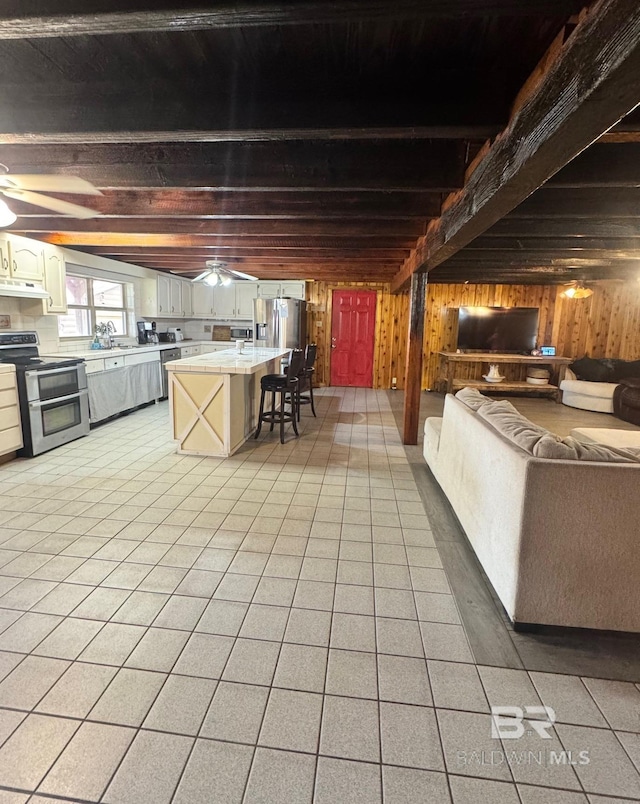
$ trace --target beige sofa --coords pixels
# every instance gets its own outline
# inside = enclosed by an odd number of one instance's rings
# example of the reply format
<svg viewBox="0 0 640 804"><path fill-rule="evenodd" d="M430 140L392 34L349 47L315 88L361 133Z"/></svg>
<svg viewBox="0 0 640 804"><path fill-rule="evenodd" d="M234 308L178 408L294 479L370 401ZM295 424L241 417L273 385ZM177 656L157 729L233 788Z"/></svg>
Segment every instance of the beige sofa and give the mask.
<svg viewBox="0 0 640 804"><path fill-rule="evenodd" d="M427 419L425 424L424 457L452 506L478 558L514 625L541 624L640 632L640 493L640 459L612 452L612 460L571 460L535 457L530 448L518 444L457 398L447 395L442 419ZM578 449L608 451L607 446L583 445Z"/></svg>
<svg viewBox="0 0 640 804"><path fill-rule="evenodd" d="M562 404L579 409L613 414L614 410L613 405L613 396L618 383L597 382L578 380L573 372L567 368L565 377L559 386L562 393Z"/></svg>

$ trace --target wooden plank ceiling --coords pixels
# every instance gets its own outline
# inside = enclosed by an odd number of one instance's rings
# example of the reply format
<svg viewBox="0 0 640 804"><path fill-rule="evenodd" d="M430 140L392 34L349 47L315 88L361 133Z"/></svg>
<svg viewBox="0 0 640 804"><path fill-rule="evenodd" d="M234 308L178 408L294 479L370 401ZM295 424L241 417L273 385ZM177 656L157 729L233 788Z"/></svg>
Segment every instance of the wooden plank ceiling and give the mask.
<svg viewBox="0 0 640 804"><path fill-rule="evenodd" d="M332 281L391 281L425 265L415 257L449 194L463 192L479 150L508 125L519 91L553 44L570 38L583 0L430 0L207 3L166 0L147 4L117 0L7 0L0 11L0 160L14 173L76 174L93 182L104 194L98 197L56 196L97 209L101 217L80 221L12 200L9 204L19 217L10 230L51 242L190 277L202 271L206 259L216 258L263 278L299 278ZM566 281L567 276L629 275L640 253L640 115L630 116L519 206L433 268L441 281Z"/></svg>

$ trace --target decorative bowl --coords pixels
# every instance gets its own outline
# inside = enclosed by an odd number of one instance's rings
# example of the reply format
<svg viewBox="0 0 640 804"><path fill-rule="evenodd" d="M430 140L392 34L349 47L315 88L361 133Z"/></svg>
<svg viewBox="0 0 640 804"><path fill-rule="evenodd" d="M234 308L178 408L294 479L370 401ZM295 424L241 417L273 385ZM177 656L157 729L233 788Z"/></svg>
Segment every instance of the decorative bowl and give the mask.
<svg viewBox="0 0 640 804"><path fill-rule="evenodd" d="M498 383L504 380L506 378L503 376L496 377L494 376L486 375L482 375L484 380L490 383Z"/></svg>

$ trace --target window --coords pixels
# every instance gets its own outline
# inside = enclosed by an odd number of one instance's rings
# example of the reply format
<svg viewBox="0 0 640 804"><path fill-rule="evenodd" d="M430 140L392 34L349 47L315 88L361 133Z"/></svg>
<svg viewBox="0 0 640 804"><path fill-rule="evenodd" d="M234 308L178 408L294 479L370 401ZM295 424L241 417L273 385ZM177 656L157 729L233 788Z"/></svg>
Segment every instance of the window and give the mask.
<svg viewBox="0 0 640 804"><path fill-rule="evenodd" d="M123 283L77 276L67 275L66 280L67 314L58 316L59 337L66 338L91 337L94 333L96 324L112 322L115 328L115 335L127 336L127 316L125 287Z"/></svg>

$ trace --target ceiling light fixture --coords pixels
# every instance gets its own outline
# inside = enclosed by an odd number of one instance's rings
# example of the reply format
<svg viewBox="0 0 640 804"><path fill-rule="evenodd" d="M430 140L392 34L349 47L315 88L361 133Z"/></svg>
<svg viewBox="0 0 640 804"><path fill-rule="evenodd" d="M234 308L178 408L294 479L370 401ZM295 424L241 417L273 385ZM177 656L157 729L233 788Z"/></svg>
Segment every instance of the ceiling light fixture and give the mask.
<svg viewBox="0 0 640 804"><path fill-rule="evenodd" d="M577 282L577 283L567 288L561 295L566 298L573 299L585 299L590 297L593 293L593 289L587 287L581 282Z"/></svg>
<svg viewBox="0 0 640 804"><path fill-rule="evenodd" d="M10 225L16 222L17 216L12 212L4 201L0 200L0 227L5 227Z"/></svg>
<svg viewBox="0 0 640 804"><path fill-rule="evenodd" d="M227 287L235 280L240 279L244 280L257 281L257 277L229 268L225 262L210 260L205 263L207 269L191 281L194 282L203 282L211 286L221 285Z"/></svg>

